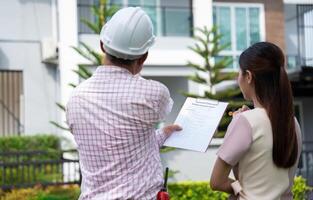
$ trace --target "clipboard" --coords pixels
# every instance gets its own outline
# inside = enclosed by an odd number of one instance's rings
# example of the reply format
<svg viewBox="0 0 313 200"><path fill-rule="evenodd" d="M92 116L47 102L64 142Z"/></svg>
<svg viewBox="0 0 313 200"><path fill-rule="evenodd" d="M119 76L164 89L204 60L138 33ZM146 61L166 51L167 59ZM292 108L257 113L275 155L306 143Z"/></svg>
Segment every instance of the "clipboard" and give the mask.
<svg viewBox="0 0 313 200"><path fill-rule="evenodd" d="M180 111L176 119L174 124L180 125L183 129L183 131L175 132L165 141L164 146L173 147L190 150L202 152L206 151L211 141L213 136L224 113L228 104L228 103L215 100L207 99L203 99L188 97L185 102Z"/></svg>

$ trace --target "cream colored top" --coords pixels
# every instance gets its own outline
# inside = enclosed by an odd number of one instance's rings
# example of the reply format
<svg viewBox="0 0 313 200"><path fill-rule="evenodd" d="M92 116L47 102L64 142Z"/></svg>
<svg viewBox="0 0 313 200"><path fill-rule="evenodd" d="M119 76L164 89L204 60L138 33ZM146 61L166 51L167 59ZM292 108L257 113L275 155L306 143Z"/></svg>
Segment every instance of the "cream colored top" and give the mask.
<svg viewBox="0 0 313 200"><path fill-rule="evenodd" d="M298 145L299 149L298 154L298 159L295 165L289 169L278 168L274 163L272 157L272 153L273 141L271 123L265 109L258 108L238 114L233 120L228 128L224 141L217 154L224 161L233 166L234 174L239 181L243 189L239 196L239 200L288 200L293 198L290 190L299 160L301 147L301 135L299 125L296 119L296 130L298 138Z"/></svg>

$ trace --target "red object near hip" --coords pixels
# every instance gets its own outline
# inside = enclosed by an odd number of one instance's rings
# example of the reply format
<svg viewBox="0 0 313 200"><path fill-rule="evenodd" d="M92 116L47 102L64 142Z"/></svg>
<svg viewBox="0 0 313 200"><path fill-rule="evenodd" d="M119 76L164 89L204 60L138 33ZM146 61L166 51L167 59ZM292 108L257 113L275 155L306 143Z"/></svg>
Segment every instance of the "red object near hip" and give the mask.
<svg viewBox="0 0 313 200"><path fill-rule="evenodd" d="M169 194L165 191L162 191L162 190L158 192L157 196L157 200L170 200Z"/></svg>
<svg viewBox="0 0 313 200"><path fill-rule="evenodd" d="M164 184L162 189L158 192L157 196L157 200L170 200L170 197L168 192L167 191L167 186L168 172L168 168L166 168L164 180Z"/></svg>

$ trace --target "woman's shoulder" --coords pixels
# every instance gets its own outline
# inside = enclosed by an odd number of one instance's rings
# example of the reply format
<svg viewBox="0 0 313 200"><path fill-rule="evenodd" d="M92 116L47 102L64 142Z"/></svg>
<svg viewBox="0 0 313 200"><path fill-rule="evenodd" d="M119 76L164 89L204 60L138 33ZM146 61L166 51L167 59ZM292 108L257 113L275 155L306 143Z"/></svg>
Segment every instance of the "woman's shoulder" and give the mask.
<svg viewBox="0 0 313 200"><path fill-rule="evenodd" d="M264 108L255 108L253 109L247 110L243 112L240 113L240 115L241 115L247 118L247 119L254 118L262 118L267 116L266 111Z"/></svg>
<svg viewBox="0 0 313 200"><path fill-rule="evenodd" d="M255 109L248 110L241 113L239 114L245 117L251 126L252 127L254 127L263 126L267 124L269 125L270 123L270 121L266 111L264 108L253 108Z"/></svg>

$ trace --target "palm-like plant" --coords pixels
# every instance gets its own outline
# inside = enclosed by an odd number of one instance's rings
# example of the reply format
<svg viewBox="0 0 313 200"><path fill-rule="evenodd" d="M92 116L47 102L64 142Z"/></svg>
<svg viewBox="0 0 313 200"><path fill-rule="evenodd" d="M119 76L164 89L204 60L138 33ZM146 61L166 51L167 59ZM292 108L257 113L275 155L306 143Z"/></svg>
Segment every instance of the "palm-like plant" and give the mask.
<svg viewBox="0 0 313 200"><path fill-rule="evenodd" d="M78 64L78 69L73 71L78 75L81 80L87 79L92 76L92 73L88 70L88 66L98 66L103 64L104 57L104 53L99 53L84 42L79 42L79 47L72 47L77 53L90 62L83 64ZM92 5L90 9L95 21L90 21L86 19L79 20L86 25L94 34L99 34L102 28L105 23L118 9L118 7L113 5L108 7L107 0L100 0L98 5ZM58 123L54 121L50 121L50 123L63 130L69 131L69 128ZM65 112L65 106L57 102L56 104L58 108ZM77 85L73 83L69 83L69 86L76 87Z"/></svg>
<svg viewBox="0 0 313 200"><path fill-rule="evenodd" d="M199 98L207 98L224 101L228 101L229 105L227 111L224 115L221 121L216 137L223 137L228 124L231 120L231 117L227 115L228 111L236 109L242 106L243 102L239 100L235 101L234 97L240 95L240 90L238 87L234 87L226 88L220 91L216 91L216 85L224 81L229 80L233 80L237 76L237 72L225 72L224 68L225 69L232 63L232 59L225 57L220 57L220 52L225 49L230 45L228 44L223 45L219 43L222 35L218 33L218 28L214 26L210 31L207 27L195 29L197 34L193 37L196 41L193 47L189 47L193 52L199 55L202 59L203 63L199 64L191 62L188 62L187 65L195 69L196 73L188 78L194 82L202 85L207 89L201 94L183 93L185 96Z"/></svg>

